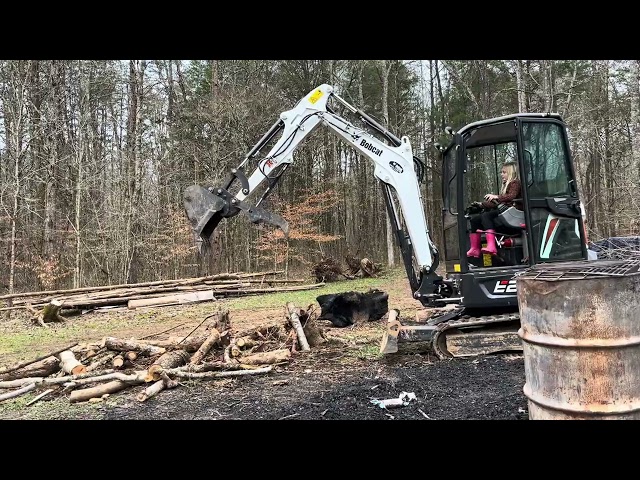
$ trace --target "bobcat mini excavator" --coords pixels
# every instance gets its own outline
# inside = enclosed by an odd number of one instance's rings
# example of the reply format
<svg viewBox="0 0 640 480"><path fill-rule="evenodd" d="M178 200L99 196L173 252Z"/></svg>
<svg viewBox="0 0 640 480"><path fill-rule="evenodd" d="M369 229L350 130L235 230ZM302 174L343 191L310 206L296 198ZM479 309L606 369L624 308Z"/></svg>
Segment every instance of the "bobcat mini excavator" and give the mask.
<svg viewBox="0 0 640 480"><path fill-rule="evenodd" d="M521 113L474 122L457 131L447 127L451 140L447 147L436 145L442 160L444 278L438 271L441 255L430 235L420 190L425 170L425 163L414 155L409 138L396 136L371 117L342 99L330 84L322 84L311 91L291 109L283 113L221 186L190 185L184 192L184 207L201 251L208 245L215 229L222 219L245 213L253 223L265 223L277 226L287 235L289 226L283 218L262 208L261 204L293 162L293 154L302 141L322 124L375 164L374 175L379 180L413 294L425 307L434 307L434 316L426 321L401 323L390 318L381 343L381 353L396 353L399 342L426 342L439 357L469 356L522 349L517 332L520 325L516 291L516 276L537 263L588 260L581 208L565 125L558 114ZM497 231L498 254L474 258L465 256L469 246L469 218L480 199L488 192L499 193L501 164L507 160L516 161L523 188L520 211L511 206L500 213ZM359 126L337 114L334 104L357 120ZM250 161L258 164L249 176L246 172ZM272 145L264 155L260 152L268 145Z"/></svg>

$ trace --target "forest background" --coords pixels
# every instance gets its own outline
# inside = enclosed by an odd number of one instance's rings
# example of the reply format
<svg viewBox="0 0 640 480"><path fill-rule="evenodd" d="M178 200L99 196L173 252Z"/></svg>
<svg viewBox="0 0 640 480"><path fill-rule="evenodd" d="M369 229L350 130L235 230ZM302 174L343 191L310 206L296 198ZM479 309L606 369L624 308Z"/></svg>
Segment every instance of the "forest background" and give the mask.
<svg viewBox="0 0 640 480"><path fill-rule="evenodd" d="M0 60L0 247L5 260L0 266L0 293L130 283L264 269L284 269L290 274L308 275L310 266L324 257L343 259L348 253L364 256L393 267L401 260L392 236L379 183L373 176L373 164L326 129L310 136L296 153L294 163L278 184L266 205L289 220L293 234L287 242L271 229L257 228L242 216L221 224L210 255L199 257L183 207L182 192L191 184L220 185L282 113L319 84L335 84L341 97L387 126L397 136L409 136L415 154L426 162L426 175L422 190L425 212L435 244L441 246L441 168L434 143L448 144L445 125L456 129L476 120L519 112L559 112L566 121L582 200L586 208L590 240L638 233L640 170L640 61L582 60L155 60Z"/></svg>

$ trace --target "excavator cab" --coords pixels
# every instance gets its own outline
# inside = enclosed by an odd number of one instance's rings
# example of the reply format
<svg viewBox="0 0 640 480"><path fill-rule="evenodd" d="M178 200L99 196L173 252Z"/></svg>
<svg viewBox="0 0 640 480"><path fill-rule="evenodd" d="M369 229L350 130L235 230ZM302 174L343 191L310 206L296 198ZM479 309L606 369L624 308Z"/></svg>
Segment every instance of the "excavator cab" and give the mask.
<svg viewBox="0 0 640 480"><path fill-rule="evenodd" d="M468 125L456 132L450 131L453 137L449 146L442 150L443 173L442 184L443 199L444 259L446 271L458 286L462 304L469 310L490 311L502 308L515 310L517 306L515 279L517 272L542 262L562 262L588 260L581 207L565 124L558 114L534 114L524 113L480 121ZM466 256L470 246L471 216L480 213L476 202L482 201L486 193L500 193L501 181L500 173L503 162L514 161L522 187L516 206L498 207L502 211L495 220L497 255L483 254L478 258ZM484 245L486 236L485 232L480 233Z"/></svg>

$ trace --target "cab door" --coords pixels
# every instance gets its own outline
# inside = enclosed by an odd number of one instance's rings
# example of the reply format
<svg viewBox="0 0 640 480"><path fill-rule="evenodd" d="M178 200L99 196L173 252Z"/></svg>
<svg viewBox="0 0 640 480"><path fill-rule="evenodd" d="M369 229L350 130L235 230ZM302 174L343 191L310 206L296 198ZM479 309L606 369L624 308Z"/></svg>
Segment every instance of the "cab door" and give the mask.
<svg viewBox="0 0 640 480"><path fill-rule="evenodd" d="M518 147L521 154L521 166L526 219L530 245L530 263L587 260L587 252L577 186L565 126L559 119L538 119L518 118Z"/></svg>
<svg viewBox="0 0 640 480"><path fill-rule="evenodd" d="M452 143L443 153L442 160L442 196L443 204L442 215L445 267L447 272L461 272L461 252L459 219L465 215L458 215L458 205L460 188L459 187L461 175L459 175L460 150L460 136L456 134Z"/></svg>

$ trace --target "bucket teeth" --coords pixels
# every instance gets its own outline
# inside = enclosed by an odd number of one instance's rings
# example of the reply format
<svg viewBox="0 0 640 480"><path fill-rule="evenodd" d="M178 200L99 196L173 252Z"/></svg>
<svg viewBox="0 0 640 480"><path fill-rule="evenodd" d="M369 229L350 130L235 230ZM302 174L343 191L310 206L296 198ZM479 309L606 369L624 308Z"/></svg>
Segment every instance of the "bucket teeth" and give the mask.
<svg viewBox="0 0 640 480"><path fill-rule="evenodd" d="M259 224L264 223L273 225L281 229L287 238L289 230L287 221L279 215L268 211L256 206L251 206L244 202L239 202L238 205L241 210L245 211L252 223Z"/></svg>

